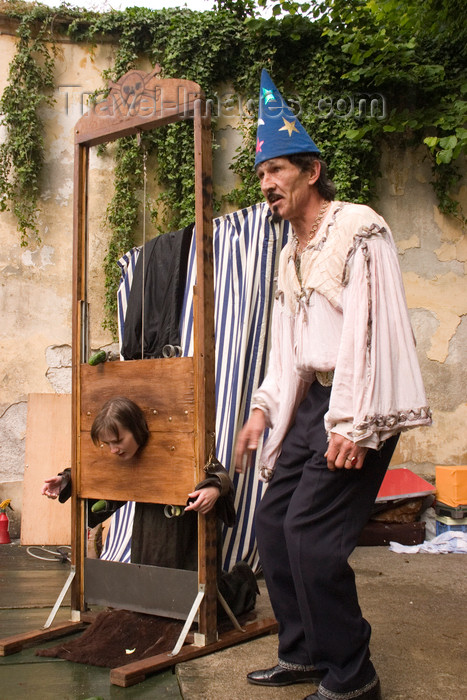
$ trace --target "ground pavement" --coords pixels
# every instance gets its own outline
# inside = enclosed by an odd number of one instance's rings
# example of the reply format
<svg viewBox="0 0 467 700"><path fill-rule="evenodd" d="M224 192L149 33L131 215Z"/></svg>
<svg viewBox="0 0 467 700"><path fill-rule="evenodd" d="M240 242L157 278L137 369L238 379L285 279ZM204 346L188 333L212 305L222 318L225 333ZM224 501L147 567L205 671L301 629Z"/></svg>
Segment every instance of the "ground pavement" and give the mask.
<svg viewBox="0 0 467 700"><path fill-rule="evenodd" d="M363 611L373 626L372 656L381 678L384 700L456 700L467 696L467 658L465 641L467 628L467 554L395 554L386 547L359 547L352 557ZM174 674L169 670L149 677L142 683L125 689L109 684L109 670L34 655L34 648L6 657L0 657L0 698L72 700L94 698L106 700L142 700L158 698L170 700L300 700L314 689L311 684L272 689L246 684L245 675L248 671L274 665L276 661L277 636L270 635L176 666ZM43 624L68 575L69 565L33 559L18 543L0 544L0 638L39 628ZM259 615L270 616L270 608L264 582L260 579ZM68 620L69 607L59 609L56 622Z"/></svg>

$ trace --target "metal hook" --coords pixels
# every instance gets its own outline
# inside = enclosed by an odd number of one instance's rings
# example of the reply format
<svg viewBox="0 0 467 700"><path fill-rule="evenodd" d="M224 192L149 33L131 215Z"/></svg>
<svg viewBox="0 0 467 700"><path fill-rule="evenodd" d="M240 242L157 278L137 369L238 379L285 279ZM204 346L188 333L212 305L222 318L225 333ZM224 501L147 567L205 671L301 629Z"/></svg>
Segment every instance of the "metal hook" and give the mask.
<svg viewBox="0 0 467 700"><path fill-rule="evenodd" d="M164 514L166 518L170 519L176 517L180 517L184 515L185 511L183 507L181 506L165 505L164 508Z"/></svg>

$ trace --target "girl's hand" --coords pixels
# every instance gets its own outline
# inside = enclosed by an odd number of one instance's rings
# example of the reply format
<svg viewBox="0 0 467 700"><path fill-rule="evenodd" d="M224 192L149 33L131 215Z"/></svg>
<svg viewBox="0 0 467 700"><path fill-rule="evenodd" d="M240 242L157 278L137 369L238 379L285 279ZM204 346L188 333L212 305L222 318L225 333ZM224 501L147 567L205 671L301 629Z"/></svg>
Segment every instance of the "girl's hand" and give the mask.
<svg viewBox="0 0 467 700"><path fill-rule="evenodd" d="M220 490L215 486L208 486L188 494L189 498L195 500L185 507L185 511L189 511L191 510L202 513L204 515L211 511L220 495Z"/></svg>
<svg viewBox="0 0 467 700"><path fill-rule="evenodd" d="M62 476L56 476L45 480L40 494L47 496L48 498L55 499L59 496L62 482Z"/></svg>

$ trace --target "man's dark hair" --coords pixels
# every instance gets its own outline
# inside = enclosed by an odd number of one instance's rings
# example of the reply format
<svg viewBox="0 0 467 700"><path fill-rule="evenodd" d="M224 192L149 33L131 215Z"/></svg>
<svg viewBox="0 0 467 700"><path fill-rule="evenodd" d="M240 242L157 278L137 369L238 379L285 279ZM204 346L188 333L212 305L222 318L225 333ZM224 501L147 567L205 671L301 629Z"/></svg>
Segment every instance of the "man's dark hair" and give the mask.
<svg viewBox="0 0 467 700"><path fill-rule="evenodd" d="M336 188L333 182L328 176L326 163L320 158L318 154L311 152L305 152L284 156L294 165L302 171L307 171L312 170L314 161L319 161L321 168L320 175L316 183L316 186L319 194L326 200L333 201L336 193Z"/></svg>

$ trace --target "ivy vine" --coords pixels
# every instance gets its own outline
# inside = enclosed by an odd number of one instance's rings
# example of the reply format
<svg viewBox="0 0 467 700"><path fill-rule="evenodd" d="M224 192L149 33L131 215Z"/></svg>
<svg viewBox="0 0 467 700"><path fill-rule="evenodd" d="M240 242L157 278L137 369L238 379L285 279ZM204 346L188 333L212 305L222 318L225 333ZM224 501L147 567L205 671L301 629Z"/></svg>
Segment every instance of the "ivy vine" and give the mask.
<svg viewBox="0 0 467 700"><path fill-rule="evenodd" d="M8 84L4 91L0 101L1 123L6 129L6 138L0 146L0 211L11 209L16 217L22 246L26 246L31 236L39 241L38 214L39 180L44 158L44 145L42 120L39 115L39 109L43 104L53 104L53 72L55 51L51 35L51 31L54 15L36 6L22 16L17 31L18 40L16 54L10 66Z"/></svg>
<svg viewBox="0 0 467 700"><path fill-rule="evenodd" d="M407 0L402 4L397 0L314 0L304 3L287 0L217 0L215 10L201 13L182 8L155 11L135 6L124 11L88 12L64 4L55 10L14 0L2 3L3 12L19 20L17 54L10 68L10 79L0 104L8 137L0 147L0 207L14 210L24 244L30 232L38 236L37 207L43 146L39 107L52 99L53 42L51 32L66 32L76 42L96 43L102 35L116 40L115 65L101 77L115 81L144 60L162 65L166 76L198 81L216 108L219 103L217 91L224 83L233 86L231 103L243 141L231 165L241 184L225 198L241 208L262 199L253 168L259 73L264 66L323 152L341 198L365 203L374 199L383 140L426 147L433 169L433 183L441 211L466 221L456 196L461 174L459 166L467 145L467 86L464 76L467 40L461 0ZM157 159L156 177L161 196L149 206L157 231L182 227L194 219L193 164L191 124L174 124L145 136L145 149ZM141 150L135 139L124 139L116 148L115 194L107 212L112 234L106 259L107 327L115 332L115 260L134 244L141 198ZM270 5L271 15L268 20L258 14L257 5Z"/></svg>
<svg viewBox="0 0 467 700"><path fill-rule="evenodd" d="M104 259L105 289L105 299L104 306L106 314L102 325L111 331L114 339L117 335L117 293L119 281L118 269L116 262L122 255L130 250L135 244L135 232L137 227L140 204L137 192L141 189L143 174L143 169L140 149L136 137L126 137L117 140L115 152L115 180L117 184L113 197L107 208L107 219L113 234L109 240L107 253Z"/></svg>

